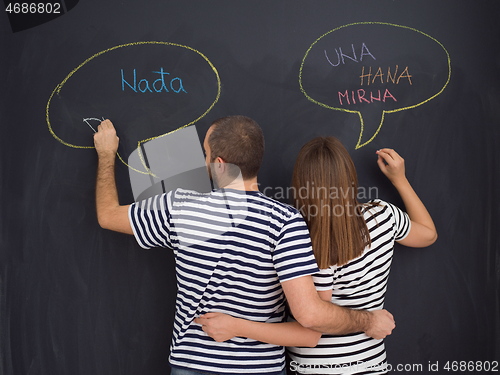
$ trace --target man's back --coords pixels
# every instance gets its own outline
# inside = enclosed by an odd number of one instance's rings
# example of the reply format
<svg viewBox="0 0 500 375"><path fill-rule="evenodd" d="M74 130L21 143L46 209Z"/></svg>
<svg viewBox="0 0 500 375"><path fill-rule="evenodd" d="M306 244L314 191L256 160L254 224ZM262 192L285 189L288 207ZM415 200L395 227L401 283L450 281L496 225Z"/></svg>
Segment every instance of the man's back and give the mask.
<svg viewBox="0 0 500 375"><path fill-rule="evenodd" d="M284 314L285 301L280 282L316 272L317 268L310 246L309 233L300 213L293 208L270 199L259 192L224 189L205 194L183 190L179 190L130 206L130 220L139 244L145 248L161 246L172 248L176 256L176 267L178 286L175 320L170 362L174 366L217 372L273 373L282 370L284 363L283 348L244 338L235 338L226 342L215 342L202 331L201 327L193 322L194 318L208 312L222 312L249 320L265 322L281 322Z"/></svg>

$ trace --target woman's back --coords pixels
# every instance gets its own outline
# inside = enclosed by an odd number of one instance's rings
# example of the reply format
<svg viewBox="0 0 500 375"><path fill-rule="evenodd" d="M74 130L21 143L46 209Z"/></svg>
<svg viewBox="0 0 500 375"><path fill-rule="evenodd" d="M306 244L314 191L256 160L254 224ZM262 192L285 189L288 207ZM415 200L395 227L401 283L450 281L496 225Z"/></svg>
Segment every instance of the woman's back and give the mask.
<svg viewBox="0 0 500 375"><path fill-rule="evenodd" d="M317 290L332 290L332 303L354 309L374 310L383 308L385 294L393 255L394 241L403 239L410 232L410 220L408 215L393 205L382 201L374 201L378 204L368 204L363 209L363 216L367 225L371 241L371 246L366 248L360 256L341 266L335 265L323 270L314 277ZM289 348L292 361L291 368L296 367L302 373L331 374L364 372L377 374L386 372L385 351L383 341L372 339L363 333L342 336L323 335L318 344L315 348Z"/></svg>

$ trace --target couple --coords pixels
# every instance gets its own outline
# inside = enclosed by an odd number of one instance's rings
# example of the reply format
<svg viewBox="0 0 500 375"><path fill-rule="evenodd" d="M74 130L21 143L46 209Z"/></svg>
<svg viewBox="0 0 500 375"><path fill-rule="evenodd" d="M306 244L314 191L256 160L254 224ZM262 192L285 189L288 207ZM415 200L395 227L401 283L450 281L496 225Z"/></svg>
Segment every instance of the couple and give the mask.
<svg viewBox="0 0 500 375"><path fill-rule="evenodd" d="M408 214L388 203L377 201L361 206L356 201L357 179L353 164L345 148L335 138L317 138L305 145L298 156L293 175L293 187L314 186L318 191L298 197L298 206L332 207L306 221L297 209L268 198L258 191L257 176L264 152L263 134L257 123L245 116L229 116L215 121L207 132L203 145L211 177L221 188L206 194L180 189L130 205L119 205L114 172L118 140L113 124L108 120L103 121L94 137L98 160L96 203L99 224L104 228L134 235L142 248L163 247L174 249L178 290L170 360L173 375L217 374L255 374L286 375L284 346L289 346L293 369L301 373L342 373L338 369L351 363L362 372L384 373L385 354L382 339L391 333L395 325L391 314L382 308L394 242L417 247L430 245L437 237L432 219L406 179L403 159L393 150L385 149L378 151L378 165L400 193ZM355 193L330 197L328 193L318 197L320 191L327 193L332 186ZM333 207L339 205L345 208L343 216L333 216ZM286 302L294 320L283 322ZM240 171L243 180L234 179Z"/></svg>

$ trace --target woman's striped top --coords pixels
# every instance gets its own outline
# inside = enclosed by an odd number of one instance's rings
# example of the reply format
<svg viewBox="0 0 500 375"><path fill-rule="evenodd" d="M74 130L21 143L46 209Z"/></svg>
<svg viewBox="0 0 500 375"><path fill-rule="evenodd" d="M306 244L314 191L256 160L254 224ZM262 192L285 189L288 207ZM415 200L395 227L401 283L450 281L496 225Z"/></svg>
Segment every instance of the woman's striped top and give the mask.
<svg viewBox="0 0 500 375"><path fill-rule="evenodd" d="M367 204L364 208L363 214L369 230L371 241L371 246L365 249L362 255L343 266L335 266L322 270L314 276L315 283L317 290L332 290L332 303L354 309L376 310L383 308L386 289L393 255L394 241L404 239L410 231L410 220L408 215L392 204L376 200L377 205ZM290 367L300 373L309 374L379 374L386 373L386 356L383 340L375 340L362 333L357 333L343 336L323 335L318 344L315 348L289 348L291 359Z"/></svg>

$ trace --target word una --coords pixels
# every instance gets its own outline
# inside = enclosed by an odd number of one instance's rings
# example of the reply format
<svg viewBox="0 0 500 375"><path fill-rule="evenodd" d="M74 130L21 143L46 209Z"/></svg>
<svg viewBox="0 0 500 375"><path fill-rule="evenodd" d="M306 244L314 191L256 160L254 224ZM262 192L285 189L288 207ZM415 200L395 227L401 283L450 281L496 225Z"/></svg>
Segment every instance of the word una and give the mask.
<svg viewBox="0 0 500 375"><path fill-rule="evenodd" d="M375 60L377 59L370 53L365 43L362 43L361 48L359 60L358 60L355 49L353 44L351 44L352 56L346 54L342 51L341 47L335 48L336 56L337 54L336 64L331 61L329 57L326 50L323 51L327 60L332 66L336 67L340 65L340 63L345 64L345 57L357 63L363 61L363 56L369 56Z"/></svg>
<svg viewBox="0 0 500 375"><path fill-rule="evenodd" d="M187 93L183 85L182 79L178 77L173 78L169 81L167 76L171 74L164 71L162 67L159 71L152 71L152 73L158 74L159 78L151 82L147 79L142 79L137 81L136 69L133 69L133 84L129 83L125 78L124 71L125 70L121 69L121 83L122 91L125 91L127 87L136 92L144 93L149 92L153 93L154 92L158 93L163 92L171 92L178 93L182 92Z"/></svg>
<svg viewBox="0 0 500 375"><path fill-rule="evenodd" d="M396 65L394 72L391 72L391 68L389 66L387 70L387 74L385 77L385 82L387 83L391 82L395 84L399 84L401 78L407 78L410 85L412 85L411 77L413 76L409 74L408 66L406 66L404 70L398 75L398 65ZM380 83L384 83L384 74L381 67L378 68L375 74L372 74L372 69L373 68L369 67L368 73L365 73L365 68L363 65L362 70L360 77L362 86L364 83L364 79L366 78L367 85L373 84L378 79Z"/></svg>
<svg viewBox="0 0 500 375"><path fill-rule="evenodd" d="M396 98L392 95L388 89L386 89L382 97L381 90L377 90L378 94L379 95L375 96L373 91L369 92L369 97L364 89L359 89L355 91L354 90L349 93L349 90L347 90L343 93L339 91L338 94L340 105L344 105L343 100L344 98L347 104L368 103L372 103L375 101L380 101L385 103L387 99L391 99L395 102L397 102Z"/></svg>

